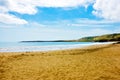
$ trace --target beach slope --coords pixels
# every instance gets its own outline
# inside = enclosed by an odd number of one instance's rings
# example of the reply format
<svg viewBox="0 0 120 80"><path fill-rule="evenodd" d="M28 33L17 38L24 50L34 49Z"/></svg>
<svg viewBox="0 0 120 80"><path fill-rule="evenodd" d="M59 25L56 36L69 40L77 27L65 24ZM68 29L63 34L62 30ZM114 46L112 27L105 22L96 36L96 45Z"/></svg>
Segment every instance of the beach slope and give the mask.
<svg viewBox="0 0 120 80"><path fill-rule="evenodd" d="M4 53L0 53L0 80L120 80L120 44L108 44L104 45L99 45L88 47L81 49L60 50L56 51L42 52L30 52L12 53L8 53L10 54Z"/></svg>

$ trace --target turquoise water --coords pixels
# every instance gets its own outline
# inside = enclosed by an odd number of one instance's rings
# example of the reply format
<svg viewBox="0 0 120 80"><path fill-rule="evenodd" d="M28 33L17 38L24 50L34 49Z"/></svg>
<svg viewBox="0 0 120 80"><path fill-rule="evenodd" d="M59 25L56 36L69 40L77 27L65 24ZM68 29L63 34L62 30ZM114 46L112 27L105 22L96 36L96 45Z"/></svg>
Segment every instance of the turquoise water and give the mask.
<svg viewBox="0 0 120 80"><path fill-rule="evenodd" d="M101 44L106 44L107 43L108 45L107 41L106 43L91 42L22 42L24 43L18 42L0 42L0 52L19 52L34 51L45 51L58 50L69 49L74 48L78 48L92 45Z"/></svg>
<svg viewBox="0 0 120 80"><path fill-rule="evenodd" d="M56 45L54 46L59 45L73 45L80 44L78 45L83 44L81 45L86 44L91 44L95 42L0 42L0 48L13 47L19 47L32 46L51 46Z"/></svg>

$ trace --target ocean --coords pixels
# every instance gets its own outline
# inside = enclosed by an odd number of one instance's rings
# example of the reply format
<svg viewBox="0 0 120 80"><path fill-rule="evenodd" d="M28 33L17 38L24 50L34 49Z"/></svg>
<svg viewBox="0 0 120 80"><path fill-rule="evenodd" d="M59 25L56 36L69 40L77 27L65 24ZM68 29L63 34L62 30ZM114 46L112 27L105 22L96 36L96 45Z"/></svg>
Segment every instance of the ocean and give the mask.
<svg viewBox="0 0 120 80"><path fill-rule="evenodd" d="M74 48L82 47L86 46L98 44L102 44L104 43L92 42L0 42L0 52L19 52L34 51L42 51L57 50L67 49Z"/></svg>

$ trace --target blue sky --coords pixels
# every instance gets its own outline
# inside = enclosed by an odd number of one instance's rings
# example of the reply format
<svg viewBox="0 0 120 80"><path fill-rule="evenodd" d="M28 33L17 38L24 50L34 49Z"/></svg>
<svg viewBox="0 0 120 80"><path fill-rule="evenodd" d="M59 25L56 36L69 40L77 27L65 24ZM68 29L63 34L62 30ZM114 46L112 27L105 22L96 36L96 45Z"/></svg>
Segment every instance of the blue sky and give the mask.
<svg viewBox="0 0 120 80"><path fill-rule="evenodd" d="M33 40L47 40L72 39L78 39L85 36L93 36L105 34L119 33L120 31L120 5L120 1L118 0L68 0L70 1L64 0L59 1L51 0L25 0L19 0L21 1L15 0L0 0L0 37L1 37L0 41L14 41Z"/></svg>

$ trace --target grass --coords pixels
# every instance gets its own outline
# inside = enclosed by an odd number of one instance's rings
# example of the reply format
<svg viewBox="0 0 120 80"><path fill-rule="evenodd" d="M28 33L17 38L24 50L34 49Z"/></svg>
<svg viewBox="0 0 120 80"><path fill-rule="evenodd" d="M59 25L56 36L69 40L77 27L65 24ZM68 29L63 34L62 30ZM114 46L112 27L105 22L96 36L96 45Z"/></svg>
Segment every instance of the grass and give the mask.
<svg viewBox="0 0 120 80"><path fill-rule="evenodd" d="M82 49L78 49L64 50L59 51L41 52L32 52L14 53L8 53L10 54L4 53L0 53L0 80L120 80L120 44L110 44L112 45L96 46L90 47Z"/></svg>

